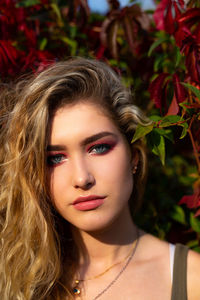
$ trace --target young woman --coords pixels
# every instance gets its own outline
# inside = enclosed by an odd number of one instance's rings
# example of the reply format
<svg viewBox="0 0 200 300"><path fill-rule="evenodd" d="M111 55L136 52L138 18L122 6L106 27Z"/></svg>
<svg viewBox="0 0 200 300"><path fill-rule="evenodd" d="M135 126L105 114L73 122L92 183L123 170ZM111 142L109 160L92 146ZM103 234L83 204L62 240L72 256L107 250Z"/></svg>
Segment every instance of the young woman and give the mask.
<svg viewBox="0 0 200 300"><path fill-rule="evenodd" d="M150 123L132 102L130 92L124 88L116 74L106 65L97 61L79 58L55 64L35 77L18 84L14 90L4 91L1 96L1 145L0 224L1 232L0 255L0 299L7 300L77 299L88 300L122 299L147 300L200 300L200 255L180 246L175 247L139 230L133 221L133 211L139 204L144 183L146 161L144 149L141 141L131 144L131 140L137 125Z"/></svg>

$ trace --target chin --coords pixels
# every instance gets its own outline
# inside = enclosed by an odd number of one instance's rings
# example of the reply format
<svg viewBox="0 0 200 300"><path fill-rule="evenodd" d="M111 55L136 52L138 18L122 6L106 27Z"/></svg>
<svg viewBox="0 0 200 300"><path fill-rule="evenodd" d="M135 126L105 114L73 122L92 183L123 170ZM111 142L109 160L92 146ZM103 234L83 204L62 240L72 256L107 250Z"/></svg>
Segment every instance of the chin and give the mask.
<svg viewBox="0 0 200 300"><path fill-rule="evenodd" d="M99 233L105 231L108 226L108 224L104 224L96 222L90 222L92 223L81 225L83 224L73 224L78 230L89 233L94 233L92 234Z"/></svg>
<svg viewBox="0 0 200 300"><path fill-rule="evenodd" d="M102 217L98 216L90 218L89 216L88 216L86 221L81 224L80 223L75 225L77 229L93 234L99 234L111 229L116 226L117 226L117 222L114 222L118 219L119 215L113 215L111 216L106 216ZM84 223L84 227L83 225Z"/></svg>

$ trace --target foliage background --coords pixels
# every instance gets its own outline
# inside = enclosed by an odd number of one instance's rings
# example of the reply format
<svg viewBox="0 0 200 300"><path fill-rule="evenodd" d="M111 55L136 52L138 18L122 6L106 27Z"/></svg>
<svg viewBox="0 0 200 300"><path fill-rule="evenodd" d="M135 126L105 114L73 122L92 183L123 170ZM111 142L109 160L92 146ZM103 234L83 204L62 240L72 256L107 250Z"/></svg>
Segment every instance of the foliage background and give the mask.
<svg viewBox="0 0 200 300"><path fill-rule="evenodd" d="M37 73L53 62L73 56L91 57L103 60L122 76L125 84L130 87L134 95L136 104L140 106L152 120L152 126L138 128L133 139L144 136L147 145L149 168L147 185L142 208L135 217L137 224L146 230L162 238L174 243L181 242L200 252L200 222L198 218L200 214L200 73L200 4L198 0L164 0L158 1L155 11L143 11L135 1L130 1L130 5L121 9L117 0L108 0L109 6L109 12L105 16L90 12L87 0L1 0L0 5L0 80L1 84L13 81L26 73L33 72Z"/></svg>

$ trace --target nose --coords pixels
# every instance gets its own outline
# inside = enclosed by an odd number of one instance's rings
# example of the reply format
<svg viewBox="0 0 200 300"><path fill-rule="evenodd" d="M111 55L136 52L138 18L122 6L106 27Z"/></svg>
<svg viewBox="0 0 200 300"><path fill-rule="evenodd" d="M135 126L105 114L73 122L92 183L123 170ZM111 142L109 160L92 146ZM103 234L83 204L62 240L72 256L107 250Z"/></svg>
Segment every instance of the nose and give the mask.
<svg viewBox="0 0 200 300"><path fill-rule="evenodd" d="M82 159L78 159L73 163L72 170L72 184L76 189L81 188L79 189L87 190L93 186L95 182L95 180L94 176L91 171L86 161Z"/></svg>

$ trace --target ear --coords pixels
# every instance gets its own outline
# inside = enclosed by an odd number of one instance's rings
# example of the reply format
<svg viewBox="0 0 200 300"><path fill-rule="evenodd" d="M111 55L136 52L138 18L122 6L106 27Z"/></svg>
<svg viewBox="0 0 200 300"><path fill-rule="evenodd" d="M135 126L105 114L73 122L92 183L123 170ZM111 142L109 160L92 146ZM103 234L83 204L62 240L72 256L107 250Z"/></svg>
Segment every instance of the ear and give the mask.
<svg viewBox="0 0 200 300"><path fill-rule="evenodd" d="M137 147L132 146L132 157L131 162L133 173L134 174L136 173L140 157L139 150L140 149L135 148Z"/></svg>

